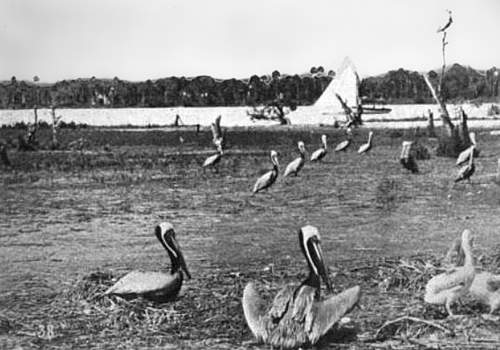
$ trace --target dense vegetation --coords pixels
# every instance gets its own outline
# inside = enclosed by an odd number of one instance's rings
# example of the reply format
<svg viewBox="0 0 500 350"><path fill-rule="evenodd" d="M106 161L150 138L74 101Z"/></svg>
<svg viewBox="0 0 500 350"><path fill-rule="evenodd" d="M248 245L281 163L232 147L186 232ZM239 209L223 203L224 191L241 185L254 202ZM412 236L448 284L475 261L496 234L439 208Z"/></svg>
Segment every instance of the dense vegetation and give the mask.
<svg viewBox="0 0 500 350"><path fill-rule="evenodd" d="M267 104L281 94L287 100L300 105L312 104L321 94L333 77L335 72L329 71L327 75L322 67L312 67L309 74L297 75L282 75L277 71L261 77L254 75L248 79L231 79L221 80L206 76L200 76L193 78L171 77L141 82L124 81L116 77L112 79L97 79L93 77L89 79L64 80L51 84L41 84L23 81L19 81L14 77L9 81L0 83L0 108L31 108L38 100L38 105L47 107L54 104L60 107L159 107L186 106L234 106ZM376 77L369 77L362 80L360 86L360 94L368 101L384 101L388 103L420 103L431 102L430 94L421 75L401 68ZM482 72L456 64L449 68L445 77L443 93L446 98L457 100L490 99L498 95L498 78L495 68ZM432 81L438 82L438 74L431 70L430 75Z"/></svg>

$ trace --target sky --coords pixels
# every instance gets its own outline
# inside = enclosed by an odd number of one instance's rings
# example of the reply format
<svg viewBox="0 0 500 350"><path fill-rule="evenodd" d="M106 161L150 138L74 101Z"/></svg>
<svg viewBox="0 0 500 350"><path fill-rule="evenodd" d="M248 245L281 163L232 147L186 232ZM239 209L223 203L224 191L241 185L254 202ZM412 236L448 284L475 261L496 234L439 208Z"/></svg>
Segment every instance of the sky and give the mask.
<svg viewBox="0 0 500 350"><path fill-rule="evenodd" d="M361 76L377 75L401 67L412 70L423 71L441 66L441 38L435 31L448 20L447 8L452 10L454 22L448 32L447 60L482 69L500 66L500 1L496 0L310 0L304 1L284 0L21 0L0 0L0 81L16 76L18 80L30 80L37 74L43 82L86 77L117 78L134 81L172 76L187 76L208 75L218 78L241 78L272 73L273 69L288 74L301 74L316 66L336 70L346 55L351 58Z"/></svg>

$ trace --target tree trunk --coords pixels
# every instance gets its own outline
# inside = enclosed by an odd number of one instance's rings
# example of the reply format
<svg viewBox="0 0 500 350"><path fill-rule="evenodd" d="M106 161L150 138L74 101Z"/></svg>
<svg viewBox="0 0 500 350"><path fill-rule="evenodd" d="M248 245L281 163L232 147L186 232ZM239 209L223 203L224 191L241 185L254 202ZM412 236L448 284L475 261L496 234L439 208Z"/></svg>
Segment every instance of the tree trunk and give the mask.
<svg viewBox="0 0 500 350"><path fill-rule="evenodd" d="M440 117L447 132L449 136L453 135L454 126L449 115L446 105L438 96L435 90L427 76L428 75L424 75L424 79L433 97L436 102L440 107Z"/></svg>

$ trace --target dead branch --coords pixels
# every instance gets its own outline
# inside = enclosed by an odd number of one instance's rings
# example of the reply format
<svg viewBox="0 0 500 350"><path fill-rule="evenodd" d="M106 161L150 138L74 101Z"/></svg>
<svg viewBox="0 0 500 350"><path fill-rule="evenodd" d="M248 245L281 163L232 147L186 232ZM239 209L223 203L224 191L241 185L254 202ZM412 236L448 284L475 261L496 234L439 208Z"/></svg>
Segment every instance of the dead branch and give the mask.
<svg viewBox="0 0 500 350"><path fill-rule="evenodd" d="M387 321L379 328L375 334L375 338L378 338L381 331L385 328L391 325L398 323L402 321L410 321L415 322L422 323L435 328L439 329L448 334L453 334L453 332L449 329L445 327L431 321L410 316L403 316L393 320Z"/></svg>

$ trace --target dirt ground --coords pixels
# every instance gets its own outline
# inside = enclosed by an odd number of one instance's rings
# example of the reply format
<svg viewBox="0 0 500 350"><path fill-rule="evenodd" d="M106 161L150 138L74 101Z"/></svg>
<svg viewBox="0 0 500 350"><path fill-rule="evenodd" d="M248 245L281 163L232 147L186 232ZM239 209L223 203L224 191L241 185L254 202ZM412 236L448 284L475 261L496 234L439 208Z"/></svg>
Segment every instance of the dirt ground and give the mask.
<svg viewBox="0 0 500 350"><path fill-rule="evenodd" d="M297 155L296 142L303 139L309 154L320 146L320 135L327 133L330 148L344 139L341 131L329 128L231 129L226 132L227 150L217 172L201 170L202 160L212 152L209 131L137 132L104 131L99 129L62 131L62 143L82 136L89 143L84 151L9 152L14 169L0 169L0 348L70 348L74 347L125 348L269 348L255 343L243 319L240 300L245 283L258 280L265 295L271 295L285 283L299 283L306 273L306 265L298 244L297 230L307 223L318 227L336 291L359 283L363 292L361 308L351 312L352 323L319 345L324 348L408 348L421 346L418 339L435 344L463 347L496 346L500 327L481 318L482 309L471 301L457 308L467 316L457 321L446 321L443 309L423 305L422 290L428 276L421 261L438 261L445 253L451 241L467 227L475 234L474 256L490 263L499 246L500 222L500 187L482 176L495 173L500 152L500 139L485 130L477 130L480 152L472 185L452 183L457 171L453 159L435 157L432 150L437 142L418 130L379 130L374 134L374 148L368 155L358 155L356 149L366 140L368 129L355 130L353 144L346 153L329 153L323 163L307 163L298 177L280 178L268 192L251 197L251 189L258 176L271 167L268 152L277 149L282 170ZM172 222L193 279L185 282L177 301L159 306L141 300L128 302L97 296L116 278L131 270L163 270L169 267L168 257L153 235L154 226L162 221ZM416 337L410 321L383 339L374 333L388 320L408 314L445 324L455 333L444 338L430 327ZM417 161L422 172L413 176L398 164L402 140L416 140L431 150L432 159ZM402 273L401 257L422 274L411 271L398 283L381 290L380 283L389 276ZM1 130L0 138L11 138L15 131ZM411 337L401 337L403 327Z"/></svg>

